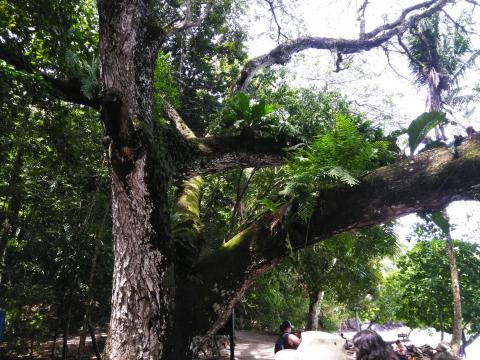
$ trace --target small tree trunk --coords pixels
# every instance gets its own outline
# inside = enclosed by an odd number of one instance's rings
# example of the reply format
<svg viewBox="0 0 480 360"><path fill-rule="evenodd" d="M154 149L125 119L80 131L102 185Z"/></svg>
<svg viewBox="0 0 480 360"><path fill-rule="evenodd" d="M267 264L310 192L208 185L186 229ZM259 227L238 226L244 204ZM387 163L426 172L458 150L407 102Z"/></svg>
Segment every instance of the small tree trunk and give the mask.
<svg viewBox="0 0 480 360"><path fill-rule="evenodd" d="M35 336L33 333L30 338L30 347L29 358L32 359L33 359L34 346L34 342Z"/></svg>
<svg viewBox="0 0 480 360"><path fill-rule="evenodd" d="M65 319L63 334L63 339L62 358L64 360L66 360L68 355L68 340L70 325L72 306L72 290L69 290L69 294L66 306L67 308Z"/></svg>
<svg viewBox="0 0 480 360"><path fill-rule="evenodd" d="M52 344L51 351L51 359L54 360L55 358L56 343L58 334L58 330L59 329L55 328L54 333Z"/></svg>
<svg viewBox="0 0 480 360"><path fill-rule="evenodd" d="M90 324L92 323L88 323L88 326L91 338L93 351L94 351L97 360L101 360L101 356L96 339L95 334L94 327Z"/></svg>
<svg viewBox="0 0 480 360"><path fill-rule="evenodd" d="M101 238L102 232L107 214L108 209L105 209L102 219L99 224L97 232L95 237L94 252L92 260L88 285L88 295L86 301L86 307L82 325L78 350L78 357L80 360L83 355L85 347L85 343L87 332L90 322L90 316L93 303L93 287L94 279L96 271L97 261L100 248Z"/></svg>
<svg viewBox="0 0 480 360"><path fill-rule="evenodd" d="M459 281L458 272L454 250L453 243L449 230L446 235L446 243L448 255L451 274L451 283L453 298L454 309L453 320L453 327L451 345L452 349L455 354L459 354L462 336L462 325L461 302L460 286Z"/></svg>
<svg viewBox="0 0 480 360"><path fill-rule="evenodd" d="M439 310L439 319L440 327L441 337L441 341L444 341L444 325L442 309L440 307Z"/></svg>
<svg viewBox="0 0 480 360"><path fill-rule="evenodd" d="M86 309L82 323L82 325L79 339L79 343L77 353L77 359L81 359L84 353L85 349L85 345L87 333L87 318L89 317L88 313L87 315L88 309ZM88 308L88 304L85 306Z"/></svg>
<svg viewBox="0 0 480 360"><path fill-rule="evenodd" d="M324 295L324 291L318 290L309 296L309 315L307 324L307 328L313 331L318 331L319 317L322 303Z"/></svg>

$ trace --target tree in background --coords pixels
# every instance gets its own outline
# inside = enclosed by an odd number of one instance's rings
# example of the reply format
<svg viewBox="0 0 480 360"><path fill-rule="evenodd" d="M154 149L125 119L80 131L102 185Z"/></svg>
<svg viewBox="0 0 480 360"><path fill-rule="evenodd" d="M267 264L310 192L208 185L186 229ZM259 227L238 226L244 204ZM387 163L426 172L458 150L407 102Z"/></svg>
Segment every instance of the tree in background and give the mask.
<svg viewBox="0 0 480 360"><path fill-rule="evenodd" d="M52 101L45 96L45 84L37 85L35 79L2 62L0 88L0 128L0 224L0 306L7 311L6 339L9 350L32 351L34 342L53 338L52 355L59 336L63 336L63 355L67 356L67 335L84 324L84 328L101 324L108 315L111 282L110 197L104 190L108 183L108 171L102 155L101 126L96 120L97 113L87 108L79 108ZM17 17L26 21L31 14L20 12ZM88 37L88 30L82 35Z"/></svg>
<svg viewBox="0 0 480 360"><path fill-rule="evenodd" d="M343 304L348 308L352 309L358 306L367 295L375 295L382 276L381 271L381 260L385 257L395 255L398 249L397 240L390 227L381 227L377 226L364 230L342 234L314 245L301 251L295 263L295 268L306 287L309 297L309 306L307 328L313 330L318 330L319 318L323 297L328 293L329 297L336 299L338 303ZM368 246L369 251L365 251Z"/></svg>
<svg viewBox="0 0 480 360"><path fill-rule="evenodd" d="M431 238L432 233L424 233L427 228L423 227L421 237L429 237L428 241L420 241L406 254L398 259L397 265L399 269L388 277L378 304L381 319L400 320L412 328L434 327L437 331L443 331L452 332L453 326L453 309L452 294L449 286L451 281L449 261L445 253L445 239ZM462 307L463 329L470 334L475 334L479 333L478 323L480 312L478 301L480 295L479 288L480 250L478 245L454 240L454 246L457 256L460 284L462 288Z"/></svg>
<svg viewBox="0 0 480 360"><path fill-rule="evenodd" d="M411 28L407 46L400 40L400 45L402 46L409 58L412 71L415 76L418 86L428 86L428 104L430 112L451 111L446 101L449 98L453 106L455 101L450 91L457 92L459 80L468 68L474 65L479 52L473 48L468 34L471 23L469 16L464 14L456 21L448 15L439 13L420 22L418 27ZM444 123L440 123L438 129L436 126L436 140L447 140L444 130Z"/></svg>
<svg viewBox="0 0 480 360"><path fill-rule="evenodd" d="M468 35L468 29L471 23L470 16L464 14L457 22L447 14L438 13L428 19L424 19L418 26L409 30L411 34L407 48L401 40L399 42L409 57L412 70L419 85L428 86L428 100L430 111L439 113L447 109L446 95L455 84L458 89L458 79L464 75L466 69L474 64L479 52L472 49L472 45ZM461 300L459 282L455 256L448 221L439 212L432 216L445 233L445 237L452 278L452 289L454 305L454 324L451 344L455 353L460 352L461 332ZM445 117L439 116L435 123L439 125L435 127L437 141L447 140L444 130ZM450 92L450 100L453 100Z"/></svg>

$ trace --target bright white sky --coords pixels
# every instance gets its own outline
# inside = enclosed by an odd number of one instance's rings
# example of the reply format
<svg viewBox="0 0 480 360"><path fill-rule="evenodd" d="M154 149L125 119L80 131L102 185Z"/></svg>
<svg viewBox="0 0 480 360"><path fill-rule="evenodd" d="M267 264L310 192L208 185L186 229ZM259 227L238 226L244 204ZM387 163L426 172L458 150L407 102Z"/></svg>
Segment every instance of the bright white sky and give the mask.
<svg viewBox="0 0 480 360"><path fill-rule="evenodd" d="M376 116L380 113L373 108L391 116L381 121L387 131L403 126L408 126L410 121L425 111L426 97L426 89L419 89L412 85L412 78L405 58L391 53L390 61L396 71L390 68L382 50L375 50L355 56L353 69L345 70L339 73L332 73L333 65L332 55L325 51L304 51L287 65L292 84L299 86L314 85L322 89L339 90L360 105L362 110ZM285 4L294 6L291 10L301 22L288 18L280 19L281 26L293 37L306 34L318 36L352 38L358 38L359 25L356 12L363 0L284 0ZM480 242L480 202L457 202L449 206L448 211L451 222L455 227L453 234L455 238ZM266 53L276 45L276 36L272 36L271 18L267 8L257 9L248 16L256 20L247 23L251 37L249 44L249 53L251 57ZM396 19L403 8L419 2L421 0L370 0L366 12L366 32L384 23ZM413 214L400 220L396 229L401 241L409 246L407 239L415 223L420 220ZM470 126L480 130L480 115L478 111L469 117L465 117L461 114L456 114L456 120L462 123L463 127ZM480 72L478 68L469 72L466 84L471 85L480 84ZM458 5L455 9L447 8L451 14L459 14L462 8ZM478 8L472 19L480 19L480 12ZM452 129L449 134L462 132L462 128ZM480 44L478 36L474 41L476 46Z"/></svg>

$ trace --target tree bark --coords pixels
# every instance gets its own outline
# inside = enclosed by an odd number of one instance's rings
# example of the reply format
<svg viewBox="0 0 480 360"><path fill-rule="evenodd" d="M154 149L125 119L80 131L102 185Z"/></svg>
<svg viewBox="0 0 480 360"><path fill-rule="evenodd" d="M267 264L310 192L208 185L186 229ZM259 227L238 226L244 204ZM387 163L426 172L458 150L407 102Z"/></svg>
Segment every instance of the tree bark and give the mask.
<svg viewBox="0 0 480 360"><path fill-rule="evenodd" d="M453 317L453 324L451 344L452 350L455 354L459 354L461 348L462 332L462 323L461 300L460 287L458 271L454 249L453 245L453 241L450 234L450 230L446 234L446 244L450 268L451 276L451 284L453 299L453 305L454 310Z"/></svg>
<svg viewBox="0 0 480 360"><path fill-rule="evenodd" d="M92 344L92 348L95 354L97 360L101 360L101 356L96 339L95 334L95 330L91 323L88 323L88 327L91 338Z"/></svg>
<svg viewBox="0 0 480 360"><path fill-rule="evenodd" d="M100 57L102 65L103 102L102 112L108 156L111 167L114 268L113 275L112 307L109 331L104 355L105 359L125 360L136 359L173 359L172 353L185 351L186 346L179 350L173 339L175 320L172 314L175 292L175 275L172 259L173 255L170 232L170 218L167 193L170 184L171 170L165 151L160 149L164 144L152 115L153 73L159 41L149 32L155 9L152 2L147 0L123 1L104 0L99 2L100 44ZM177 355L178 360L185 356Z"/></svg>
<svg viewBox="0 0 480 360"><path fill-rule="evenodd" d="M309 297L309 313L307 325L307 329L314 331L318 330L319 321L319 317L321 309L321 305L323 300L324 295L324 291L320 290L313 292Z"/></svg>
<svg viewBox="0 0 480 360"><path fill-rule="evenodd" d="M64 321L63 336L62 358L62 360L66 360L68 356L68 338L70 329L70 325L72 308L72 289L69 289L69 293L67 298L67 302L65 305L65 311L66 309Z"/></svg>
<svg viewBox="0 0 480 360"><path fill-rule="evenodd" d="M443 312L441 308L439 308L439 321L440 325L441 339L439 340L444 341L444 335L445 329L444 325Z"/></svg>
<svg viewBox="0 0 480 360"><path fill-rule="evenodd" d="M57 341L58 332L57 328L55 328L54 333L52 344L50 358L53 360L55 359L56 341Z"/></svg>

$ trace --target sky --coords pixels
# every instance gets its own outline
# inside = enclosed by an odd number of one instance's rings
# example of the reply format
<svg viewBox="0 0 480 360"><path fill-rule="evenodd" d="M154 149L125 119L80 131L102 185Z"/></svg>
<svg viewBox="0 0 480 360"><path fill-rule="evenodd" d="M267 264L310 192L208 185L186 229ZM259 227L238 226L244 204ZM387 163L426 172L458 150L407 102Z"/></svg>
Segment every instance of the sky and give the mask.
<svg viewBox="0 0 480 360"><path fill-rule="evenodd" d="M390 54L390 67L383 50L373 50L354 57L352 69L332 74L334 59L328 51L311 50L300 53L287 65L292 86L314 85L322 89L339 90L384 127L387 132L402 126L406 127L415 118L426 110L427 90L413 86L413 80L405 58L395 53ZM289 15L278 19L281 26L293 38L303 34L328 37L358 38L359 24L357 20L357 10L364 0L283 0L289 9ZM455 202L448 207L448 213L454 229L452 234L454 238L480 242L480 202ZM268 8L257 8L248 14L249 22L244 25L249 28L250 39L248 46L250 57L258 56L267 52L276 45L275 25L272 37L272 23ZM367 32L387 22L397 18L403 8L420 2L420 0L369 0L365 15ZM400 219L396 231L400 240L408 248L414 245L408 240L415 223L420 220L414 215L410 215ZM454 115L463 127L449 127L448 132L449 136L463 132L463 128L470 126L480 130L480 111L475 111L469 118L460 113ZM478 68L469 74L463 85L480 84L480 72ZM447 9L451 15L459 14L463 8L459 6ZM473 19L480 19L480 8L473 13ZM477 35L474 39L474 45L480 46L480 39ZM467 6L470 12L473 7Z"/></svg>
<svg viewBox="0 0 480 360"><path fill-rule="evenodd" d="M293 84L299 86L313 84L321 88L328 86L328 90L341 90L362 106L362 110L369 111L375 106L390 114L392 119L384 122L386 131L398 128L399 124L405 126L425 110L427 94L426 89L420 89L412 85L413 81L406 58L390 52L390 64L381 48L353 56L354 62L351 70L346 70L331 75L334 61L330 52L314 50L301 52L287 66L293 79ZM284 4L293 4L289 12L291 16L279 17L279 22L284 30L293 38L302 35L310 35L328 37L358 38L359 26L357 19L357 9L364 0L284 0ZM271 37L273 24L266 8L258 9L247 16L256 20L247 24L250 31L249 53L252 57L263 54L276 45L276 36ZM389 21L396 19L403 8L418 3L420 0L369 0L365 15L367 32ZM480 116L476 116L471 119L464 119L460 114L456 114L464 125L480 128ZM470 72L469 83L480 81L480 71L473 75ZM476 36L474 42L480 46L480 38ZM459 13L460 6L454 12L451 8L448 13ZM474 14L480 19L480 10ZM273 36L276 29L273 25Z"/></svg>

